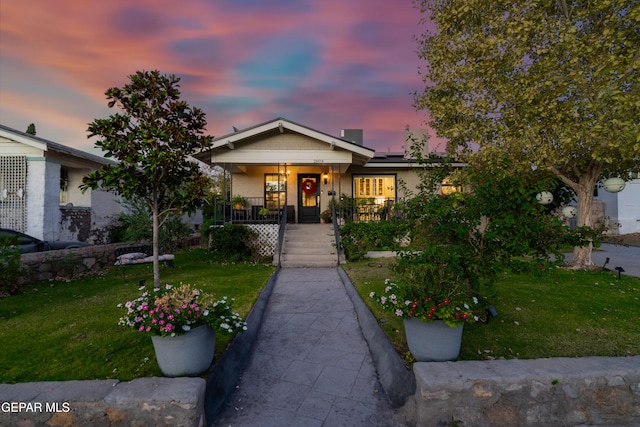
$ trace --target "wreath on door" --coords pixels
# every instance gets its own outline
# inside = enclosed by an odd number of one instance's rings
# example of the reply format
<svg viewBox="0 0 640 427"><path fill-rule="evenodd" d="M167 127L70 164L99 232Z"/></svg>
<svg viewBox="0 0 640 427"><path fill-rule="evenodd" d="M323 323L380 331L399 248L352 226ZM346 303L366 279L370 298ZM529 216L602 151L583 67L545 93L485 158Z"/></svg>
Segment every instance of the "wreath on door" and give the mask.
<svg viewBox="0 0 640 427"><path fill-rule="evenodd" d="M315 195L316 193L317 185L315 181L311 179L305 179L302 183L302 189L305 195Z"/></svg>

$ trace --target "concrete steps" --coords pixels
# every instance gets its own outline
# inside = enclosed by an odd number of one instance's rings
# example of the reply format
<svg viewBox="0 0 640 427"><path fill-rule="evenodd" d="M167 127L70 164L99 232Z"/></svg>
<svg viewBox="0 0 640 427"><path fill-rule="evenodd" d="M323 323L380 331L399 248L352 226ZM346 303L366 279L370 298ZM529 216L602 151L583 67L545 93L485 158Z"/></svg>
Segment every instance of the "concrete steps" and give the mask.
<svg viewBox="0 0 640 427"><path fill-rule="evenodd" d="M338 256L335 244L334 230L332 224L286 224L283 247L281 259L281 267L286 268L319 267L336 267L338 264Z"/></svg>

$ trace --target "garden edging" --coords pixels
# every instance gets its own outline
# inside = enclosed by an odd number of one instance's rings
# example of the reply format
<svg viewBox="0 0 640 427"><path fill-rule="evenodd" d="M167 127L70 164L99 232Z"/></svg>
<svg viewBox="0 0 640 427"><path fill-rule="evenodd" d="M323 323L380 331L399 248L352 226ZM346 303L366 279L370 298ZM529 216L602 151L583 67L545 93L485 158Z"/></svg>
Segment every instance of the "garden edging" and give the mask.
<svg viewBox="0 0 640 427"><path fill-rule="evenodd" d="M640 424L640 356L624 357L601 357L492 360L482 361L430 362L413 363L413 373L407 369L344 271L339 267L340 276L356 309L363 334L369 345L381 385L392 403L412 425L447 425L454 421L476 426L507 425L535 426L542 425L611 425L628 426ZM407 379L407 372L414 381Z"/></svg>

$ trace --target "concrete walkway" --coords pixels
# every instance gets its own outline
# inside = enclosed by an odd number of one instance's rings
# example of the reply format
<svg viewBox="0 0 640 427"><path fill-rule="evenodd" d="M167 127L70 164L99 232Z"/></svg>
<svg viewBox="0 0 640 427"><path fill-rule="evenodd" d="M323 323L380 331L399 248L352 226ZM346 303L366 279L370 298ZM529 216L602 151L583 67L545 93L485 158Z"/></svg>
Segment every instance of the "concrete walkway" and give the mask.
<svg viewBox="0 0 640 427"><path fill-rule="evenodd" d="M336 268L291 268L281 270L275 283L249 363L235 391L229 398L225 407L213 422L213 426L302 426L306 427L315 426L404 426L402 419L392 409L379 382L369 349L363 337L353 305L349 298Z"/></svg>

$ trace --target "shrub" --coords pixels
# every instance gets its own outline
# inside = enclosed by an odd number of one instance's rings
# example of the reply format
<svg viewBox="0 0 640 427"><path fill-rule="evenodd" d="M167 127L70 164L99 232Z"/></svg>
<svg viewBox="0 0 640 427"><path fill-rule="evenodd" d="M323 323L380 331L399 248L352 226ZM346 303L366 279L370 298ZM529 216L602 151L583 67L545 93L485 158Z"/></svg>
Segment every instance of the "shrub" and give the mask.
<svg viewBox="0 0 640 427"><path fill-rule="evenodd" d="M257 233L245 226L237 224L226 224L224 225L211 228L209 249L214 259L221 261L235 261L252 260L257 258L257 252L252 242L257 238Z"/></svg>
<svg viewBox="0 0 640 427"><path fill-rule="evenodd" d="M112 229L110 242L125 242L129 241L138 242L153 242L152 214L143 201L137 202L126 202L127 212L122 212L118 220L118 224ZM180 217L173 215L166 219L159 229L159 243L160 247L163 252L172 252L179 248L187 238L190 233L188 226L181 221Z"/></svg>
<svg viewBox="0 0 640 427"><path fill-rule="evenodd" d="M20 264L20 259L21 253L15 246L15 241L10 237L2 237L0 240L0 279L0 298L3 297L18 293L20 281L20 279L24 273L23 268Z"/></svg>
<svg viewBox="0 0 640 427"><path fill-rule="evenodd" d="M369 250L389 250L396 251L401 249L401 242L409 231L409 227L406 222L393 220L388 221L360 223L348 222L340 227L341 241L347 260L352 261L362 258Z"/></svg>

